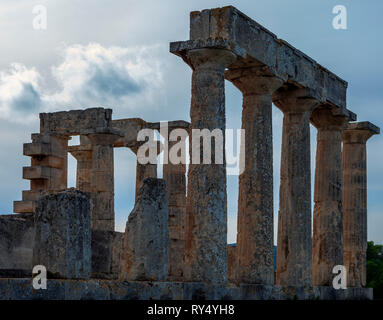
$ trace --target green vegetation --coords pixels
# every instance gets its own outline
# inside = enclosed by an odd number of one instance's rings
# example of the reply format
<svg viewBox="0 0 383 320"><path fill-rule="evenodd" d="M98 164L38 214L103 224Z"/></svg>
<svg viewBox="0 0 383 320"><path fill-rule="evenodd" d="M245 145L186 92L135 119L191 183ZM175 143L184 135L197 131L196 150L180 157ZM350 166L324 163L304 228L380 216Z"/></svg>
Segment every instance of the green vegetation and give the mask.
<svg viewBox="0 0 383 320"><path fill-rule="evenodd" d="M383 299L383 245L375 245L373 241L368 242L367 255L367 287L374 288L374 299Z"/></svg>

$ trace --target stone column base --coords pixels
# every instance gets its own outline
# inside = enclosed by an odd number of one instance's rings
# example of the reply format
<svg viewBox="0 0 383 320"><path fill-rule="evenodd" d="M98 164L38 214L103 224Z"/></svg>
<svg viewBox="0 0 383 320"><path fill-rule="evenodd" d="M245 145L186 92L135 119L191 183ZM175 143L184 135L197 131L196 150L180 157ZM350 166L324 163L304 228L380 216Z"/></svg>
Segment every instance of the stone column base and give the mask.
<svg viewBox="0 0 383 320"><path fill-rule="evenodd" d="M124 282L109 280L70 280L48 279L47 290L33 290L30 277L22 279L0 279L0 300L125 300L249 300L373 300L373 288L351 288L344 290L336 290L331 287L285 287L262 285L241 285L213 286L195 282L157 282L135 281Z"/></svg>

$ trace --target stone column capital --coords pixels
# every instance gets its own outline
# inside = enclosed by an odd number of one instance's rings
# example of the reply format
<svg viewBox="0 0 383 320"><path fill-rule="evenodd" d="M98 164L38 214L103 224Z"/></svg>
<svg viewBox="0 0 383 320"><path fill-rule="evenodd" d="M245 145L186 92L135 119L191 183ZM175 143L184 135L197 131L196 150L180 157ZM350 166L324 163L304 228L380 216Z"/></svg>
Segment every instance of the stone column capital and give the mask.
<svg viewBox="0 0 383 320"><path fill-rule="evenodd" d="M146 141L135 141L133 144L133 142L126 145L126 147L130 149L136 156L138 152L138 149L144 144L148 142ZM159 141L154 141L153 145L151 146L154 148L156 148L157 155L159 155L163 150L163 144Z"/></svg>
<svg viewBox="0 0 383 320"><path fill-rule="evenodd" d="M311 90L303 88L285 88L282 90L278 91L275 95L273 99L274 104L283 112L286 113L296 114L307 113L307 112L311 113L319 103L313 96Z"/></svg>
<svg viewBox="0 0 383 320"><path fill-rule="evenodd" d="M320 131L341 131L347 128L348 122L351 119L345 115L335 115L329 107L325 106L320 106L315 108L311 115L310 119L312 124Z"/></svg>
<svg viewBox="0 0 383 320"><path fill-rule="evenodd" d="M87 145L69 146L68 148L68 152L72 153L71 154L76 160L81 161L88 160L92 158L92 146L89 144Z"/></svg>
<svg viewBox="0 0 383 320"><path fill-rule="evenodd" d="M223 73L226 67L227 67L234 63L237 57L234 53L226 49L206 48L202 48L200 49L195 49L189 50L186 54L189 66L195 71L202 70L215 70L219 71Z"/></svg>
<svg viewBox="0 0 383 320"><path fill-rule="evenodd" d="M278 77L269 74L262 68L252 67L254 68L241 68L226 70L225 75L226 80L231 82L241 91L244 96L251 95L267 95L271 96L278 89L284 84L284 80Z"/></svg>
<svg viewBox="0 0 383 320"><path fill-rule="evenodd" d="M102 130L93 132L89 132L82 134L87 137L93 145L112 145L119 139L124 136L124 135L119 132L119 131L112 129L108 129L106 130Z"/></svg>
<svg viewBox="0 0 383 320"><path fill-rule="evenodd" d="M346 143L354 143L365 144L369 138L376 134L380 134L380 128L376 126L369 122L358 122L356 123L349 123L347 127L343 132L342 137L343 142Z"/></svg>

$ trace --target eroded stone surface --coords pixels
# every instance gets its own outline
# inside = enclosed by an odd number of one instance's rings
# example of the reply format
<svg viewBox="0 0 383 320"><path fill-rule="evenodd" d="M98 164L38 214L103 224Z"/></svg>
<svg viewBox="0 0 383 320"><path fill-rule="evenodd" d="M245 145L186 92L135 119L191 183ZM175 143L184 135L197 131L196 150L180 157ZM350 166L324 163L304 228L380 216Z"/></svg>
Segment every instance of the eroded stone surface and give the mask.
<svg viewBox="0 0 383 320"><path fill-rule="evenodd" d="M49 277L68 279L86 279L90 277L91 269L91 237L90 214L90 206L88 196L84 193L70 188L69 190L61 192L43 195L38 202L35 215L35 228L33 252L33 265L42 265L46 267Z"/></svg>
<svg viewBox="0 0 383 320"><path fill-rule="evenodd" d="M353 287L361 287L366 285L366 262L367 240L367 201L366 142L372 135L381 133L379 129L368 122L362 122L350 124L344 132L342 137L343 141L342 161L343 173L343 238L344 264L348 270L347 277L348 286Z"/></svg>
<svg viewBox="0 0 383 320"><path fill-rule="evenodd" d="M312 250L311 227L311 183L310 160L310 115L317 103L305 89L281 91L273 102L284 112L282 138L281 170L280 201L278 221L277 265L276 284L284 286L312 285Z"/></svg>
<svg viewBox="0 0 383 320"><path fill-rule="evenodd" d="M91 276L92 278L113 279L118 279L119 273L119 269L122 255L123 251L124 233L112 231L96 230L92 230L92 271Z"/></svg>
<svg viewBox="0 0 383 320"><path fill-rule="evenodd" d="M282 79L268 75L260 68L231 69L225 73L227 79L240 89L243 95L242 128L245 132L245 142L241 149L246 151L241 153L241 162L245 163L245 170L239 177L238 224L236 256L237 260L236 279L241 283L274 284L274 269L273 248L274 244L273 203L273 152L272 129L272 95L283 83Z"/></svg>
<svg viewBox="0 0 383 320"><path fill-rule="evenodd" d="M343 213L342 204L342 164L341 157L342 130L346 128L349 119L344 116L334 116L329 106L322 106L313 111L310 119L317 129L317 145L315 174L314 205L313 234L313 250L312 254L313 264L313 285L322 286L331 286L334 276L332 272L333 268L338 265L343 265L343 230L342 217Z"/></svg>
<svg viewBox="0 0 383 320"><path fill-rule="evenodd" d="M168 274L168 197L164 180L160 179L148 178L144 182L139 192L138 197L133 210L130 214L126 224L123 259L121 263L120 279L134 281L161 281L166 279Z"/></svg>
<svg viewBox="0 0 383 320"><path fill-rule="evenodd" d="M227 279L227 254L226 250L227 224L226 166L224 160L222 164L189 164L188 176L187 211L184 276L186 281L205 281L209 283L225 283ZM192 97L190 111L191 121L190 129L206 129L210 130L219 129L224 131L226 127L225 108L224 69L235 60L235 55L228 50L206 49L188 51L189 62L193 69L192 82ZM189 143L190 156L192 160L192 139ZM215 159L215 148L212 148L212 159ZM225 150L223 142L223 151Z"/></svg>
<svg viewBox="0 0 383 320"><path fill-rule="evenodd" d="M11 215L0 215L0 269L5 270L23 270L32 271L32 258L34 235L34 221L33 214L13 214Z"/></svg>

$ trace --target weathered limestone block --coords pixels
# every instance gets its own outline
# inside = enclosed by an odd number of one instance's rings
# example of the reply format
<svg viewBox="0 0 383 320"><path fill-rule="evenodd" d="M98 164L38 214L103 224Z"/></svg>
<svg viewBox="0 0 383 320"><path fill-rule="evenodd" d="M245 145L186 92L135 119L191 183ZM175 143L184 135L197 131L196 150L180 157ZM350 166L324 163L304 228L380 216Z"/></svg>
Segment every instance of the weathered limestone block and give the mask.
<svg viewBox="0 0 383 320"><path fill-rule="evenodd" d="M11 270L25 270L31 273L32 269L32 258L34 234L34 221L33 214L28 213L24 214L0 215L0 269L4 274L4 270L10 271Z"/></svg>
<svg viewBox="0 0 383 320"><path fill-rule="evenodd" d="M311 212L311 188L310 155L310 115L317 103L306 89L286 89L279 92L273 103L284 112L282 139L280 201L278 221L277 268L276 281L278 285L287 286L299 286L312 285L312 263Z"/></svg>
<svg viewBox="0 0 383 320"><path fill-rule="evenodd" d="M112 109L96 108L90 108L83 110L75 110L58 112L48 113L40 113L40 133L54 133L66 135L79 135L88 130L94 130L95 128L102 129L111 127L112 113Z"/></svg>
<svg viewBox="0 0 383 320"><path fill-rule="evenodd" d="M293 82L299 86L312 90L315 98L323 102L327 101L341 107L346 107L346 100L347 82L341 79L309 57L286 42L253 20L233 6L226 6L226 7L200 11L191 12L190 17L190 41L171 43L171 51L175 53L181 53L181 48L186 46L191 47L197 43L219 40L229 48L241 51L246 60L240 62L248 66L258 65L261 64L269 68L275 75L279 76L288 77L289 82Z"/></svg>
<svg viewBox="0 0 383 320"><path fill-rule="evenodd" d="M148 178L144 182L139 192L138 197L133 210L129 216L126 226L124 242L124 248L123 259L121 263L120 280L141 281L162 281L166 279L168 274L168 197L164 180L160 179Z"/></svg>
<svg viewBox="0 0 383 320"><path fill-rule="evenodd" d="M221 156L215 153L214 139L210 142L212 164L190 164L188 174L187 211L184 280L189 281L216 283L227 283L227 205L226 182L226 162L224 157L221 165L213 160ZM222 130L223 136L222 150L225 155L224 133L226 128L225 111L225 100L224 71L236 58L235 54L227 50L213 49L195 49L187 52L187 60L193 70L192 81L192 94L190 114L191 118L190 129L207 129L211 131L217 129ZM193 139L190 139L189 146L190 159L193 159ZM200 146L200 160L204 157L203 150ZM201 146L200 142L195 144Z"/></svg>
<svg viewBox="0 0 383 320"><path fill-rule="evenodd" d="M35 216L35 230L33 252L33 265L44 265L50 277L69 279L86 279L90 277L91 269L91 237L90 214L90 206L87 194L70 188L69 190L61 192L43 195L38 201Z"/></svg>
<svg viewBox="0 0 383 320"><path fill-rule="evenodd" d="M239 177L238 222L237 245L237 271L236 280L241 283L266 284L274 284L274 276L273 249L274 244L273 209L273 153L272 130L272 95L283 84L283 80L272 76L261 68L240 68L238 69L231 69L225 72L226 79L230 80L243 93L242 128L245 132L245 143L241 149L246 151L239 156L242 156L241 163L245 163L245 170Z"/></svg>
<svg viewBox="0 0 383 320"><path fill-rule="evenodd" d="M92 250L92 278L113 279L118 279L120 262L121 257L124 238L124 233L112 231L92 230L92 244L91 242Z"/></svg>
<svg viewBox="0 0 383 320"><path fill-rule="evenodd" d="M366 142L372 135L380 133L380 129L369 122L361 122L349 124L347 129L343 131L342 141L343 140L342 162L343 174L343 252L344 264L347 269L347 281L349 287L362 287L366 285L366 262L367 240L367 180L366 167L367 163L366 156Z"/></svg>
<svg viewBox="0 0 383 320"><path fill-rule="evenodd" d="M23 191L23 196L22 201L14 201L14 212L19 213L31 213L35 212L36 202L42 191L57 191L66 189L67 185L67 150L69 137L65 135L53 134L32 134L32 143L24 144L24 155L31 156L31 166L23 168L23 178L30 180L30 190Z"/></svg>
<svg viewBox="0 0 383 320"><path fill-rule="evenodd" d="M333 268L337 265L343 265L343 257L342 190L342 172L341 157L342 130L346 128L349 118L345 115L334 115L330 106L326 105L322 105L314 110L311 116L311 121L318 131L317 136L316 166L315 168L314 213L313 250L312 254L313 266L313 285L320 286L331 286L334 276L332 272Z"/></svg>

